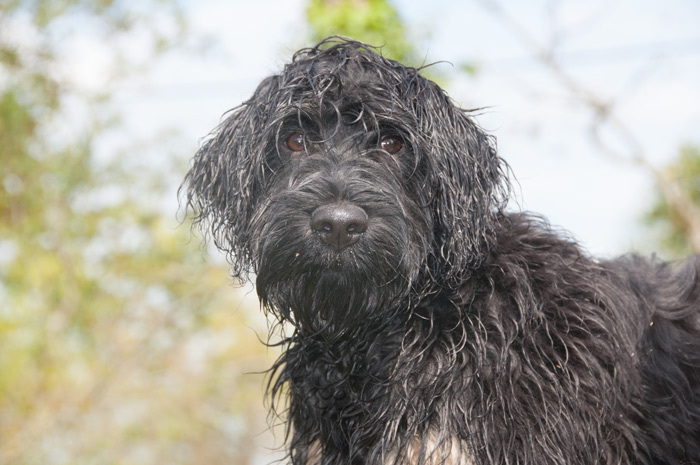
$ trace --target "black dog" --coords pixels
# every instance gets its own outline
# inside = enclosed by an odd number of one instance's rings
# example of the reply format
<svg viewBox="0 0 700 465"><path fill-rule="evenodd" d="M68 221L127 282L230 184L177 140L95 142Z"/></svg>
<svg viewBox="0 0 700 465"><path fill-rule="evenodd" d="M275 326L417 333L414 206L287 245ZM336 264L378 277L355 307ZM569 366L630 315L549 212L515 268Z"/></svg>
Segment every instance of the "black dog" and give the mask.
<svg viewBox="0 0 700 465"><path fill-rule="evenodd" d="M368 45L335 37L297 53L281 74L264 79L251 99L233 111L201 147L185 180L188 207L195 211L195 219L232 260L234 276L243 279L252 271L263 307L293 331L285 340L285 352L271 371L272 399L288 395L289 457L296 464L700 464L700 257L692 257L677 269L667 263L630 256L610 261L596 261L535 216L503 211L509 191L506 165L497 155L494 142L437 86L414 69L384 58Z"/></svg>

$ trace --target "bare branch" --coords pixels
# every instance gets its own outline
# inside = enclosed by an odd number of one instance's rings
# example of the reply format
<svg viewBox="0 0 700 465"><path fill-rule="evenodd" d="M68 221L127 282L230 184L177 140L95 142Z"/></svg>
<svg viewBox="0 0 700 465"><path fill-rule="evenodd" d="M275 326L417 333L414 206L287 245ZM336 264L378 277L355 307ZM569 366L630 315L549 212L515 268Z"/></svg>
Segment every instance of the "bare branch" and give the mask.
<svg viewBox="0 0 700 465"><path fill-rule="evenodd" d="M594 114L590 129L591 139L601 151L613 159L633 164L650 174L659 188L660 193L670 208L687 227L689 244L696 251L700 251L700 207L687 195L673 176L657 168L650 162L642 144L636 135L614 112L614 102L607 101L585 86L563 68L555 57L554 45L548 48L539 44L523 25L506 13L495 0L479 0L482 6L496 17L525 44L535 58L551 72L563 86L584 105L590 108ZM628 153L624 154L614 149L601 138L601 131L604 126L612 130L628 146ZM562 37L556 37L550 43L557 44Z"/></svg>

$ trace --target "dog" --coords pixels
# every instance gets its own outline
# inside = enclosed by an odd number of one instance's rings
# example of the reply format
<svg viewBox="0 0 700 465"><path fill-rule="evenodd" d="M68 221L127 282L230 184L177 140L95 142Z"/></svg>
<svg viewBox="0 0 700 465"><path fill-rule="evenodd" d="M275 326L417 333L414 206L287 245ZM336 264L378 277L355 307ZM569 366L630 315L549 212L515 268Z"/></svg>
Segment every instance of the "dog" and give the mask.
<svg viewBox="0 0 700 465"><path fill-rule="evenodd" d="M700 464L700 256L692 256L679 265L632 255L610 260L596 260L539 216L505 209L511 192L510 169L497 153L495 140L478 127L471 112L459 108L437 84L421 76L419 70L382 57L380 50L351 39L332 37L297 53L279 74L264 79L250 99L232 111L201 145L181 187L193 222L228 256L234 278L254 280L262 308L287 330L283 334L283 354L270 370L269 385L273 410L287 422L287 450L290 463L307 465L356 464Z"/></svg>

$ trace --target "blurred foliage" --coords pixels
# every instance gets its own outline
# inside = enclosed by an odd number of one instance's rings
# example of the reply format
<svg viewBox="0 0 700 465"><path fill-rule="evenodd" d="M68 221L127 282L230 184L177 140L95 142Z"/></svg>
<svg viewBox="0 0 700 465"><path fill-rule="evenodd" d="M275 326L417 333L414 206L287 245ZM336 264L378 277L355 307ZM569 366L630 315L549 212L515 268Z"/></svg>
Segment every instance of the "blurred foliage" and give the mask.
<svg viewBox="0 0 700 465"><path fill-rule="evenodd" d="M663 251L673 257L680 258L693 252L689 239L688 225L669 206L662 196L657 191L654 203L644 219L647 224L653 227ZM673 179L677 180L679 186L693 203L700 206L700 147L692 145L685 145L680 149L678 158L666 168Z"/></svg>
<svg viewBox="0 0 700 465"><path fill-rule="evenodd" d="M387 0L310 0L306 11L313 41L318 41L328 36L335 35L349 37L379 48L383 56L420 69L422 75L443 87L449 86L450 74L445 72L443 67L438 68L425 61L425 56L416 49L417 40L408 33L407 29L396 8ZM479 73L478 64L471 62L457 64L454 70L472 77Z"/></svg>
<svg viewBox="0 0 700 465"><path fill-rule="evenodd" d="M381 47L383 55L391 59L415 66L420 64L414 50L407 37L406 31L397 11L388 0L310 0L307 10L307 19L311 27L313 40L317 41L331 35L339 35L353 38L372 45Z"/></svg>
<svg viewBox="0 0 700 465"><path fill-rule="evenodd" d="M206 265L198 239L191 237L187 226L177 226L174 211L163 213L163 197L172 197L192 151L182 152L182 141L169 147L156 139L157 148L137 141L101 159L97 155L101 137L118 130L104 91L89 92L74 83L59 35L71 30L85 41L95 40L88 31L97 31L121 75L129 72L116 44L127 35L139 37L150 58L175 45L185 25L175 5L158 0L139 2L99 0L0 1L0 341L0 465L109 463L114 464L252 464L257 435L266 429L262 398L262 376L242 375L269 365L264 348L250 327L260 327L259 313L241 307L241 294L227 288L227 264ZM162 164L148 161L155 151ZM82 109L83 117L75 118L75 109Z"/></svg>

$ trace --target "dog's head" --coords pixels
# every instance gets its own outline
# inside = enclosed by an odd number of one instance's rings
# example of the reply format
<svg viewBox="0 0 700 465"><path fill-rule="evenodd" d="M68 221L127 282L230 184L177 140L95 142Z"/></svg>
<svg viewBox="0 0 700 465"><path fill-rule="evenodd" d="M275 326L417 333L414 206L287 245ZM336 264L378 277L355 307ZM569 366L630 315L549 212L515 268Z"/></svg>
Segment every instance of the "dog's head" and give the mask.
<svg viewBox="0 0 700 465"><path fill-rule="evenodd" d="M217 246L229 254L234 276L241 278L255 272L258 292L265 304L291 320L309 324L341 318L345 324L350 313L364 319L368 312L393 307L401 300L422 295L436 289L458 285L488 252L496 209L502 207L508 186L503 163L496 153L493 140L479 129L464 110L458 108L436 84L422 77L417 69L386 59L369 46L350 40L331 37L312 48L299 51L281 73L263 80L251 99L232 111L200 148L185 179L188 206L195 212L195 221L211 234Z"/></svg>

